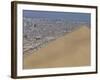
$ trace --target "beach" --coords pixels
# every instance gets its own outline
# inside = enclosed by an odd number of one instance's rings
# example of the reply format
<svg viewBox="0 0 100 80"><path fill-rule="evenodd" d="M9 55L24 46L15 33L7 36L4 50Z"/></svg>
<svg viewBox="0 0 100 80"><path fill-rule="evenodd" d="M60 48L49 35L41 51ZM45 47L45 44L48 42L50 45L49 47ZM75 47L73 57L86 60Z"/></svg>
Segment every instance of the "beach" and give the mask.
<svg viewBox="0 0 100 80"><path fill-rule="evenodd" d="M91 64L90 55L91 57L90 50L90 34L91 36L90 29L88 27L84 26L83 26L78 29L63 36L53 41L52 41L45 46L46 47L41 48L35 52L30 54L26 53L28 54L23 54L23 68L26 69L42 68L48 68L63 67L72 67L87 66L91 65L90 62Z"/></svg>

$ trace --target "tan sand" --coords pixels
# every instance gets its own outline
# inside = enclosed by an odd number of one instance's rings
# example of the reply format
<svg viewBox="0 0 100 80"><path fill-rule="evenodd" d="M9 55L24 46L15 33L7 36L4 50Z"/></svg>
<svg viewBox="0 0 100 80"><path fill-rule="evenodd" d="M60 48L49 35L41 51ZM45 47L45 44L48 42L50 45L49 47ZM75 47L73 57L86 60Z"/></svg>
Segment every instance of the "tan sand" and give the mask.
<svg viewBox="0 0 100 80"><path fill-rule="evenodd" d="M57 40L51 42L44 48L39 49L38 51L32 54L24 54L24 60L23 65L24 63L24 69L40 68L45 68L60 67L70 67L81 66L85 66L90 65L90 32L89 28L85 27L81 27L81 28L66 35L57 39Z"/></svg>

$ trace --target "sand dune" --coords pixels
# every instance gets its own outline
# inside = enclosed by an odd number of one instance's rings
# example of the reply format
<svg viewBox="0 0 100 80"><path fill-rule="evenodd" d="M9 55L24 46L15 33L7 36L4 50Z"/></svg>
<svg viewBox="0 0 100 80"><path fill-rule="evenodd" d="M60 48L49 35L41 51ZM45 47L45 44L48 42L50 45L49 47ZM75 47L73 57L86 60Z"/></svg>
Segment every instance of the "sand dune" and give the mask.
<svg viewBox="0 0 100 80"><path fill-rule="evenodd" d="M36 52L32 54L24 54L24 61L23 66L24 64L24 69L39 68L44 68L59 67L68 67L83 66L90 65L90 32L89 28L88 28L84 26L85 27L81 27L81 28L66 35L57 39L58 40L53 41L43 48L40 49Z"/></svg>

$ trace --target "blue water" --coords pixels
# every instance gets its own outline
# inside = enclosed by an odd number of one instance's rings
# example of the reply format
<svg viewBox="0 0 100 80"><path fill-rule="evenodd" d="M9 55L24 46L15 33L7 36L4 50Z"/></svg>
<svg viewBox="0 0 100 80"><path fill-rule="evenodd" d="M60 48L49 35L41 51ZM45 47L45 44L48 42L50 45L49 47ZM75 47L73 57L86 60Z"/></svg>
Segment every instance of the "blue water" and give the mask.
<svg viewBox="0 0 100 80"><path fill-rule="evenodd" d="M36 18L42 18L55 19L61 19L69 21L74 21L85 22L89 24L90 24L91 16L91 14L89 13L82 13L68 12L61 12L47 11L41 11L27 10L23 10L23 17L27 17Z"/></svg>

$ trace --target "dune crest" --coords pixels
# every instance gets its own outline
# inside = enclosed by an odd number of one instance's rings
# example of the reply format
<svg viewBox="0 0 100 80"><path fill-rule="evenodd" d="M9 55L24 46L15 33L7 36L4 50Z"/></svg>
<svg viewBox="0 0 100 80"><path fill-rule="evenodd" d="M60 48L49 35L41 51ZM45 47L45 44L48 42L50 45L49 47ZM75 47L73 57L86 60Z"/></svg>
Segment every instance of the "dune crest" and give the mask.
<svg viewBox="0 0 100 80"><path fill-rule="evenodd" d="M36 52L32 54L26 55L24 53L24 67L25 69L38 68L44 68L59 67L70 67L81 66L85 66L90 65L90 31L88 27L82 26L84 27L81 27L78 29L68 34L63 36L63 37L58 38L57 40L53 41L43 48L40 49Z"/></svg>

